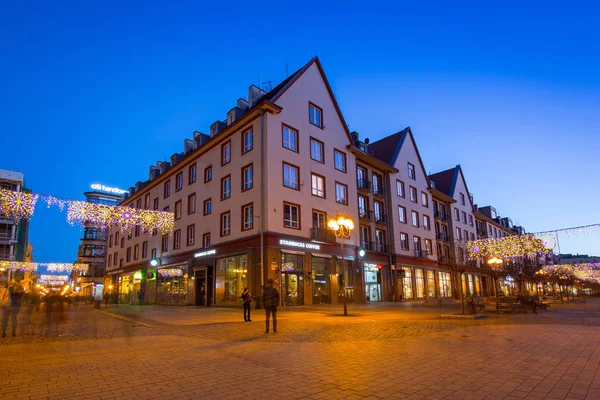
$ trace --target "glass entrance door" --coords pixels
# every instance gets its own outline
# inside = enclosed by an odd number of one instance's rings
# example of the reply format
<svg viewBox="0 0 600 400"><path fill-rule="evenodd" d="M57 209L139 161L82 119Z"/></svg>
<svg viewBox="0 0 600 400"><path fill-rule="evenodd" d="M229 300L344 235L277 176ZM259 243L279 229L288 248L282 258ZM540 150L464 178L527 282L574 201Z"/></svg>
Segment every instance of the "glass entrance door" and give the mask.
<svg viewBox="0 0 600 400"><path fill-rule="evenodd" d="M381 294L381 272L378 268L376 264L364 263L365 284L365 288L366 300L369 302L377 302L382 301Z"/></svg>
<svg viewBox="0 0 600 400"><path fill-rule="evenodd" d="M286 306L303 305L303 281L300 273L294 272L283 272L282 277L282 298Z"/></svg>

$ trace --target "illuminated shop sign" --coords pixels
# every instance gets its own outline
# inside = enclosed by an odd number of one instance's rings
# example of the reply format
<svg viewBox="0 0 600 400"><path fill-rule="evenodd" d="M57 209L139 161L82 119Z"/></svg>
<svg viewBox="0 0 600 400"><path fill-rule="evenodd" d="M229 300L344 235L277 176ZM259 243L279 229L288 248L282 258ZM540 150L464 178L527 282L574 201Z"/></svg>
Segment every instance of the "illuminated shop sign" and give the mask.
<svg viewBox="0 0 600 400"><path fill-rule="evenodd" d="M124 190L117 188L105 186L101 184L96 183L91 185L91 188L95 190L121 195L128 192L127 190Z"/></svg>
<svg viewBox="0 0 600 400"><path fill-rule="evenodd" d="M205 256L212 255L216 254L216 250L214 249L210 250L204 251L203 252L199 252L194 254L194 258L204 257Z"/></svg>
<svg viewBox="0 0 600 400"><path fill-rule="evenodd" d="M285 246L295 247L308 249L315 250L320 250L320 245L318 244L301 242L293 241L282 239L280 239L279 244Z"/></svg>

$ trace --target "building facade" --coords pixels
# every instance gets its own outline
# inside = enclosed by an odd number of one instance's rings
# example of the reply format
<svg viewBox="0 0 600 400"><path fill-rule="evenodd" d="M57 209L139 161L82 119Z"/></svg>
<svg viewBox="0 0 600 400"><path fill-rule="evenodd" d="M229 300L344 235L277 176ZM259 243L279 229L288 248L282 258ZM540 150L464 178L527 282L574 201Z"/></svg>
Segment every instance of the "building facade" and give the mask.
<svg viewBox="0 0 600 400"><path fill-rule="evenodd" d="M88 271L75 272L73 278L76 286L83 296L89 296L95 293L102 293L103 291L105 270L107 258L107 240L108 236L107 232L97 227L90 224L84 224L84 231L78 251L77 262L89 265ZM113 206L117 205L122 199L123 196L115 193L118 189L110 191L102 190L102 185L92 185L92 191L83 192L87 202L98 204ZM96 187L100 187L100 189L93 189Z"/></svg>
<svg viewBox="0 0 600 400"><path fill-rule="evenodd" d="M210 135L196 133L193 140L185 140L183 153L173 155L170 161L151 167L149 180L135 184L121 205L175 212L175 232L168 236L151 235L138 229L129 234L113 230L108 232L107 270L122 302L137 302L141 297L144 303L210 305L237 304L244 286L258 294L266 280L272 278L280 288L283 306L340 302L345 288L349 301L361 301L355 289L363 273L357 270L358 228L344 242L343 264L341 246L325 230L328 218L342 215L358 222L357 187L355 158L350 154L351 136L319 62L316 57L267 94L251 85L248 100L240 99L224 121L217 121L211 126Z"/></svg>
<svg viewBox="0 0 600 400"><path fill-rule="evenodd" d="M163 236L136 228L131 232L109 231L106 258L107 283L124 303L199 305L239 305L242 290L247 286L255 295L260 293L267 279L273 279L281 294L284 306L340 303L345 297L349 302L416 301L431 305L451 303L460 298L461 291L468 295L482 295L489 292L485 268L467 260L466 242L477 238L476 211L460 166L429 176L426 172L411 129L407 128L371 144L349 130L318 59L314 59L267 93L251 85L246 99L239 99L223 120L212 123L209 134L194 132L193 139L185 139L183 152L150 167L148 180L131 186L120 206L174 212L175 228L172 234ZM346 239L336 238L327 226L327 219L341 217L353 219L355 228Z"/></svg>

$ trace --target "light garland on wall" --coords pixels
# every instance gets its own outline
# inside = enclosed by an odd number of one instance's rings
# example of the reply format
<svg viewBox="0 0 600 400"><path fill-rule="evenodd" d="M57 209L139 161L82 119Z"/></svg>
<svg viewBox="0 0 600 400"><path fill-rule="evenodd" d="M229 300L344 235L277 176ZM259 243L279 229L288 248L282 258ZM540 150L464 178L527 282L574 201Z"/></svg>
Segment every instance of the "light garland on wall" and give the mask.
<svg viewBox="0 0 600 400"><path fill-rule="evenodd" d="M83 271L87 271L90 265L86 264L82 264L78 263L73 264L65 263L45 263L27 262L5 261L0 261L0 271L10 270L15 271L32 272L37 271L39 267L45 267L48 272L62 272Z"/></svg>
<svg viewBox="0 0 600 400"><path fill-rule="evenodd" d="M159 269L157 273L164 277L181 277L185 274L184 273L182 269L174 268L170 268L172 269Z"/></svg>
<svg viewBox="0 0 600 400"><path fill-rule="evenodd" d="M0 189L0 211L9 218L17 220L24 219L28 219L33 215L36 203L38 199L39 195L24 192L20 192L4 189Z"/></svg>
<svg viewBox="0 0 600 400"><path fill-rule="evenodd" d="M60 199L51 195L41 195L0 189L0 211L9 218L17 220L30 218L33 214L37 200L41 198L49 207L56 206L62 211L67 207L67 220L71 225L80 224L84 225L89 224L105 229L117 226L123 231L130 231L136 226L141 226L145 232L159 231L163 235L172 233L174 229L174 213L162 211L142 210L129 207L113 206L98 204L82 201Z"/></svg>
<svg viewBox="0 0 600 400"><path fill-rule="evenodd" d="M536 236L545 236L543 235L552 236L557 236L557 235L570 237L571 236L583 234L600 234L600 224L591 224L593 225L588 225L569 228L560 229L535 233Z"/></svg>
<svg viewBox="0 0 600 400"><path fill-rule="evenodd" d="M530 234L525 235L519 235L500 238L483 239L467 242L467 250L469 258L483 260L487 258L514 259L522 257L531 258L535 258L543 256L549 253L550 251L541 240Z"/></svg>

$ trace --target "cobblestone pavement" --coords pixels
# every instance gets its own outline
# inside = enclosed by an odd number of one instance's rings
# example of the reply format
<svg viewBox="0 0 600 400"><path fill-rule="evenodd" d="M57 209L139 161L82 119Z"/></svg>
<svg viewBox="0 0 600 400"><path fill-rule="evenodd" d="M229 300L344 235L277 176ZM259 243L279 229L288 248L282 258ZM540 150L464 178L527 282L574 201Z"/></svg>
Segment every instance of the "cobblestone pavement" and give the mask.
<svg viewBox="0 0 600 400"><path fill-rule="evenodd" d="M600 301L592 300L585 303L557 305L551 311L524 315L493 316L483 320L440 319L440 309L411 309L401 305L352 307L350 317L339 316L339 308L331 307L281 310L278 334L264 335L264 313L255 310L252 323L241 322L241 310L152 307L109 307L100 311L73 307L66 312L64 321L55 326L48 325L44 314L23 309L17 338L0 339L0 399L281 399L380 399L395 398L418 399L600 399Z"/></svg>

